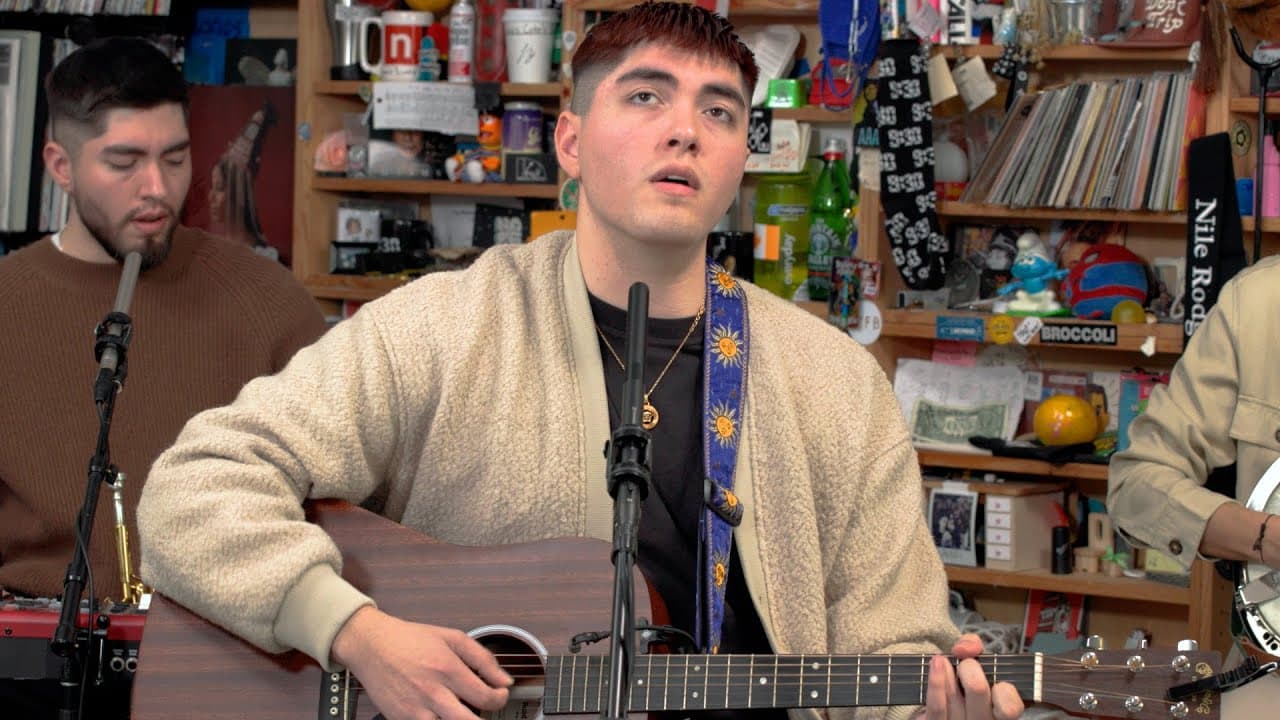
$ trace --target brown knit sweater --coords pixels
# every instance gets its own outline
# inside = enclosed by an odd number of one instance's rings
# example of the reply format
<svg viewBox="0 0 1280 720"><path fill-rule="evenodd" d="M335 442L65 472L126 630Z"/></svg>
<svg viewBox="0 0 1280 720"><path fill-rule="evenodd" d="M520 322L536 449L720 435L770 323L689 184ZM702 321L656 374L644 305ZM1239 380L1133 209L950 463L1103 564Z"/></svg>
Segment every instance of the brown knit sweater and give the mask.
<svg viewBox="0 0 1280 720"><path fill-rule="evenodd" d="M59 595L72 551L76 519L84 499L88 462L95 448L99 423L90 392L97 371L92 330L112 307L120 278L119 264L92 264L64 255L46 238L0 259L0 326L7 331L0 347L0 589L46 598ZM168 259L140 276L130 311L134 327L124 391L118 396L110 438L111 459L125 475L126 516L133 539L135 573L138 561L134 510L151 463L172 442L187 420L199 411L231 402L246 381L281 369L297 349L318 338L325 326L317 305L286 269L244 248L192 229L178 228ZM95 596L120 597L110 488L103 488L90 547Z"/></svg>

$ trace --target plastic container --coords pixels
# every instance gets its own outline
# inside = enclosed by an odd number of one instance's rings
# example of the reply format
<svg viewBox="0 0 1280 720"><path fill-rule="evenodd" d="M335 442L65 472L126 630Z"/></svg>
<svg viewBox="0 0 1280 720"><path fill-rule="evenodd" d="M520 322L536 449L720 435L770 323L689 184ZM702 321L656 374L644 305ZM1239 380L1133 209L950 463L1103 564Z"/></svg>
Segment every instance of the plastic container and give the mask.
<svg viewBox="0 0 1280 720"><path fill-rule="evenodd" d="M808 270L807 261L809 241L810 209L812 191L810 177L806 174L762 175L756 190L754 221L753 254L754 283L784 298L802 300L808 299L807 286Z"/></svg>
<svg viewBox="0 0 1280 720"><path fill-rule="evenodd" d="M476 20L475 8L470 0L456 0L449 16L449 49L447 69L447 78L449 82L464 83L471 83L474 79L475 36Z"/></svg>

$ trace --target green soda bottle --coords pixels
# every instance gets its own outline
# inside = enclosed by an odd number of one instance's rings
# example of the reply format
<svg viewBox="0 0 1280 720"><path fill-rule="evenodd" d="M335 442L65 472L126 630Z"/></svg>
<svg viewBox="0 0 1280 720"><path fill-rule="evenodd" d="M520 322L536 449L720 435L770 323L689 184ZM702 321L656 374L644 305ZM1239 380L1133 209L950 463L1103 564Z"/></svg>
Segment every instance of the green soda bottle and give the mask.
<svg viewBox="0 0 1280 720"><path fill-rule="evenodd" d="M786 299L793 300L807 300L807 292L810 201L811 184L809 175L802 174L766 175L760 178L757 188L755 201L753 246L754 250L754 283Z"/></svg>
<svg viewBox="0 0 1280 720"><path fill-rule="evenodd" d="M826 300L830 296L832 263L835 258L848 257L852 250L850 241L853 224L850 214L852 203L849 173L845 158L845 142L838 138L828 138L822 154L824 163L815 188L810 213L808 268L808 297L813 300Z"/></svg>

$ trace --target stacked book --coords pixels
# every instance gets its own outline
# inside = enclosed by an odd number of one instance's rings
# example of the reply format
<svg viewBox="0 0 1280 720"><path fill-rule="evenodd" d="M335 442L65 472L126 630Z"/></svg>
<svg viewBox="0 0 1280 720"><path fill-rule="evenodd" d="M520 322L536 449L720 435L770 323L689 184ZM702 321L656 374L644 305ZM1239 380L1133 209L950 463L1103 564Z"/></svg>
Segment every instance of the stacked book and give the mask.
<svg viewBox="0 0 1280 720"><path fill-rule="evenodd" d="M171 0L0 0L0 11L14 11L25 12L30 11L87 15L102 14L127 15L169 15Z"/></svg>
<svg viewBox="0 0 1280 720"><path fill-rule="evenodd" d="M1182 211L1186 205L1186 149L1191 140L1204 133L1206 95L1192 86L1190 73L1158 72L1150 76L1117 78L1075 83L1021 96L1010 110L983 163L972 178L961 201L1014 207L1084 208L1117 210Z"/></svg>

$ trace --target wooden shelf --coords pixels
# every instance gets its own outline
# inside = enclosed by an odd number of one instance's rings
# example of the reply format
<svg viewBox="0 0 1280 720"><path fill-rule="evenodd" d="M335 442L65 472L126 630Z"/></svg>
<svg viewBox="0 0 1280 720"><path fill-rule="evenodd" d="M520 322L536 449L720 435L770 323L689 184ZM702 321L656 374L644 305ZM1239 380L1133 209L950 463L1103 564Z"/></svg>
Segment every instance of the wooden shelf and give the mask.
<svg viewBox="0 0 1280 720"><path fill-rule="evenodd" d="M1070 318L1042 318L1046 325L1066 323L1077 324L1091 324L1116 328L1116 345L1109 345L1044 343L1044 346L1120 352L1140 352L1140 347L1150 335L1156 338L1155 353L1181 354L1183 341L1181 325L1172 324L1119 324ZM995 316L989 313L965 311L938 311L899 309L883 309L883 336L937 339L937 322L940 317L957 318L981 318L984 322ZM1030 345L1042 345L1038 337L1031 340ZM1014 316L1014 323L1020 322L1021 318Z"/></svg>
<svg viewBox="0 0 1280 720"><path fill-rule="evenodd" d="M1093 496L1105 496L1109 466L1101 464L1077 463L1053 464L1043 461L1004 457L973 453L951 452L932 450L917 450L918 461L921 466L971 470L1004 474L1041 476L1073 481L1083 494Z"/></svg>
<svg viewBox="0 0 1280 720"><path fill-rule="evenodd" d="M810 123L827 123L852 124L852 115L849 109L837 110L829 110L819 106L812 105L798 108L773 108L773 118L788 119Z"/></svg>
<svg viewBox="0 0 1280 720"><path fill-rule="evenodd" d="M1264 233L1280 233L1280 217L1264 217L1262 223L1262 229ZM1245 216L1241 218L1242 222L1242 230L1246 232L1252 232L1254 229L1255 218L1251 216Z"/></svg>
<svg viewBox="0 0 1280 720"><path fill-rule="evenodd" d="M1232 113L1248 113L1254 115L1258 112L1259 101L1257 97L1238 97L1230 99L1229 108ZM1266 115L1276 115L1280 114L1280 97L1269 97L1266 101L1264 111Z"/></svg>
<svg viewBox="0 0 1280 720"><path fill-rule="evenodd" d="M1122 577L1115 578L1099 573L1077 573L1058 575L1045 570L1007 571L948 565L946 570L950 583L1075 593L1098 597L1104 597L1183 606L1191 605L1191 592L1189 588L1143 579Z"/></svg>
<svg viewBox="0 0 1280 720"><path fill-rule="evenodd" d="M1165 62L1188 62L1190 47L1154 48L1129 48L1095 44L1077 44L1075 45L1051 46L1043 49L1041 57L1045 60ZM981 57L985 59L996 59L1004 52L1004 45L942 45L938 46L946 57Z"/></svg>
<svg viewBox="0 0 1280 720"><path fill-rule="evenodd" d="M420 180L393 178L353 178L316 176L311 179L311 189L349 193L354 192L420 194L459 196L536 198L556 199L560 190L556 185L548 184L482 183L477 184L432 180Z"/></svg>
<svg viewBox="0 0 1280 720"><path fill-rule="evenodd" d="M559 99L563 85L557 81L547 83L501 83L500 94L505 97L545 97ZM369 81L348 81L320 80L315 83L313 89L315 94L326 95L347 95L363 97L372 92Z"/></svg>
<svg viewBox="0 0 1280 720"><path fill-rule="evenodd" d="M1186 214L1144 211L1123 211L1100 209L1035 208L1021 208L954 201L939 201L937 207L938 215L945 216L971 218L1013 220L1092 220L1109 222L1186 225Z"/></svg>
<svg viewBox="0 0 1280 720"><path fill-rule="evenodd" d="M407 279L396 277L385 277L329 274L310 275L303 283L312 296L318 299L363 301L371 301L407 283Z"/></svg>

